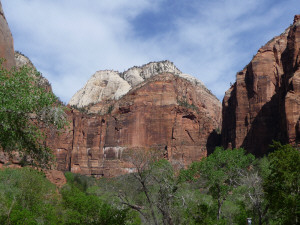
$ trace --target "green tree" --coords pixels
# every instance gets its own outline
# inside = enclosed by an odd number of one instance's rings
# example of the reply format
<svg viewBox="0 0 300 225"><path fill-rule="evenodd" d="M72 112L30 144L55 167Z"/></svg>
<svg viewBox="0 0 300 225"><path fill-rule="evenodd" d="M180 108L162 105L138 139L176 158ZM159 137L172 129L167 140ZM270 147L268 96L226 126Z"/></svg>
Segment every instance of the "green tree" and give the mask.
<svg viewBox="0 0 300 225"><path fill-rule="evenodd" d="M65 186L62 190L63 204L66 210L65 213L65 224L99 224L104 225L125 224L129 216L128 209L118 209L109 204L104 202L94 195L89 195L79 189L77 185L76 186L73 184Z"/></svg>
<svg viewBox="0 0 300 225"><path fill-rule="evenodd" d="M207 188L208 192L217 203L217 220L221 220L222 208L224 203L235 188L240 185L241 174L243 170L247 169L255 159L254 155L249 154L245 154L245 150L240 148L241 149L230 149L224 150L223 148L217 147L213 153L206 158L204 158L199 162L195 162L191 165L190 169L181 173L180 178L182 180L193 180L198 179L202 188Z"/></svg>
<svg viewBox="0 0 300 225"><path fill-rule="evenodd" d="M264 189L266 193L266 197L270 204L270 208L274 214L276 219L279 224L300 224L300 151L294 148L290 145L282 145L278 142L273 142L273 145L271 146L275 151L269 155L270 165L270 174L265 181L264 185Z"/></svg>
<svg viewBox="0 0 300 225"><path fill-rule="evenodd" d="M8 70L2 66L3 59L0 63L0 146L2 150L12 155L16 150L22 156L27 156L26 161L30 161L41 166L46 166L52 157L51 151L44 145L44 135L40 128L41 124L42 124L48 128L62 128L66 123L65 114L61 106L59 106L57 97L50 91L46 91L40 81L41 74L27 67L23 67L19 69L14 68L10 70Z"/></svg>
<svg viewBox="0 0 300 225"><path fill-rule="evenodd" d="M245 149L229 149L225 150L222 148L216 148L213 154L210 155L206 158L201 161L199 169L200 170L200 174L206 181L206 185L209 189L209 193L211 194L213 198L217 200L218 209L217 216L218 221L220 219L222 206L227 197L234 187L238 186L238 181L240 178L240 171L249 167L254 160L254 156L250 154L245 154Z"/></svg>
<svg viewBox="0 0 300 225"><path fill-rule="evenodd" d="M241 178L239 182L240 184L239 191L245 198L241 206L245 206L244 209L248 211L253 219L253 223L261 225L263 224L267 224L270 216L269 211L269 203L265 197L265 192L263 188L263 183L265 179L269 176L270 172L269 165L269 161L267 157L263 157L265 158L257 159L250 170L246 170L241 173Z"/></svg>
<svg viewBox="0 0 300 225"><path fill-rule="evenodd" d="M8 169L0 170L0 224L58 224L60 223L58 195L57 195L55 186L48 181L43 173L27 167L26 168L16 169Z"/></svg>
<svg viewBox="0 0 300 225"><path fill-rule="evenodd" d="M132 149L128 154L127 160L132 164L133 173L118 178L115 187L117 190L120 203L129 207L139 213L144 223L151 224L180 224L178 217L179 212L178 208L182 208L178 204L178 200L182 200L178 195L178 185L177 178L175 175L173 166L166 160L161 158L161 152L151 149L145 151L144 149Z"/></svg>

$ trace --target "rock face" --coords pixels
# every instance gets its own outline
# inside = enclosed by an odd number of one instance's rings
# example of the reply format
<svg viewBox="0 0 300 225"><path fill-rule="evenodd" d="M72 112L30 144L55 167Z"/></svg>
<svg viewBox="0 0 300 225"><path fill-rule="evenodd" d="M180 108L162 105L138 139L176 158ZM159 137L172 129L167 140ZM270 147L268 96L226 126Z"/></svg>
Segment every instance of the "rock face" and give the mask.
<svg viewBox="0 0 300 225"><path fill-rule="evenodd" d="M296 15L293 23L285 32L269 41L266 45L259 49L257 53L252 60L241 72L237 73L235 84L227 91L223 100L223 113L222 136L222 141L225 147L243 147L248 151L257 155L262 155L267 153L269 144L274 140L295 144L299 142L300 138L299 126L300 114L300 19L300 15Z"/></svg>
<svg viewBox="0 0 300 225"><path fill-rule="evenodd" d="M70 101L69 104L78 107L84 107L90 104L94 104L102 101L109 100L116 100L128 92L132 87L124 80L120 77L118 72L106 70L107 71L99 71L94 74L84 87L75 94Z"/></svg>
<svg viewBox="0 0 300 225"><path fill-rule="evenodd" d="M188 75L182 73L169 61L149 63L141 67L134 67L122 73L111 71L98 71L76 95L71 99L70 104L80 109L71 108L67 113L70 124L60 135L51 130L46 133L47 137L46 144L53 149L57 159L57 169L61 171L69 171L89 175L110 177L133 171L132 165L128 160L128 152L137 149L145 151L155 149L161 152L161 156L169 160L174 164L180 166L185 166L192 162L206 156L208 151L212 150L219 139L218 131L221 125L221 102L208 91L200 81ZM34 68L30 60L19 52L14 53L12 38L1 8L0 23L1 27L0 38L0 56L7 58L5 66L10 67L15 65L19 68L24 65ZM56 184L63 184L65 180L61 173L50 171L46 176ZM0 165L11 162L11 158L4 154L0 154ZM41 77L41 82L45 84L46 89L52 90L47 80ZM12 163L17 166L21 159L16 155Z"/></svg>
<svg viewBox="0 0 300 225"><path fill-rule="evenodd" d="M0 4L0 58L4 58L5 60L3 64L8 69L14 66L15 66L14 54L14 50L13 41L12 35L9 28L3 11L1 1Z"/></svg>
<svg viewBox="0 0 300 225"><path fill-rule="evenodd" d="M18 69L24 66L28 67L29 68L33 69L33 72L36 71L36 68L28 57L17 51L14 54L16 68L18 68ZM43 87L44 87L46 91L52 92L52 88L51 85L47 79L40 74L41 75L37 77L38 81L38 84Z"/></svg>
<svg viewBox="0 0 300 225"><path fill-rule="evenodd" d="M164 73L168 72L177 75L181 74L181 71L171 62L167 60L166 61L156 62L152 62L144 65L140 67L134 67L129 69L120 75L120 76L128 82L132 87L136 86L144 81L149 78L158 74Z"/></svg>
<svg viewBox="0 0 300 225"><path fill-rule="evenodd" d="M67 182L66 177L65 177L63 172L62 171L52 170L45 170L42 172L44 172L46 177L51 183L55 184L58 188L62 188Z"/></svg>
<svg viewBox="0 0 300 225"><path fill-rule="evenodd" d="M109 70L99 71L94 74L82 89L77 92L70 100L69 105L79 108L85 107L91 105L109 100L117 100L129 92L130 90L151 77L163 73L168 72L172 73L176 75L182 75L181 71L177 69L175 65L171 62L166 60L167 61L156 62L152 62L144 65L140 67L133 67L122 73L115 71ZM188 75L191 79L197 80Z"/></svg>
<svg viewBox="0 0 300 225"><path fill-rule="evenodd" d="M64 171L69 170L73 172L89 175L110 177L130 172L133 168L126 158L129 151L136 149L156 149L160 151L162 156L179 166L186 166L192 162L206 156L208 151L212 151L219 139L218 132L221 126L221 102L205 88L202 83L188 75L179 75L180 71L174 66L172 72L165 72L152 74L153 71L163 71L160 69L148 69L156 67L154 65L163 65L164 62L146 64L147 69L135 67L123 73L123 75L130 74L138 70L138 75L145 80L139 78L135 81L127 82L133 85L129 92L118 100L113 99L96 103L84 109L89 113L83 113L74 109L68 112L68 117L71 122L68 130L58 136L49 134L48 140L50 145L55 151L57 158L58 169ZM100 109L102 115L98 114Z"/></svg>

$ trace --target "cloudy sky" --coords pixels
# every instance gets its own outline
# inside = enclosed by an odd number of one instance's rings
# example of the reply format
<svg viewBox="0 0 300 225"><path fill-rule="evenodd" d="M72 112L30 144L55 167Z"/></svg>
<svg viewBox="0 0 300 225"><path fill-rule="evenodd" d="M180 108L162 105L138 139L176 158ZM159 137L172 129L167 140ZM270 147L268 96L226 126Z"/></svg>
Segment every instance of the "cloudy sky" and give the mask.
<svg viewBox="0 0 300 225"><path fill-rule="evenodd" d="M293 16L300 13L299 0L130 0L2 0L3 8L14 38L15 49L21 52L30 58L37 68L50 82L56 95L64 102L68 102L74 93L80 89L97 70L112 69L122 72L130 67L142 65L151 61L170 60L183 72L193 75L199 79L221 100L229 86L235 79L235 74L247 64L258 49L274 36L283 32L293 21Z"/></svg>

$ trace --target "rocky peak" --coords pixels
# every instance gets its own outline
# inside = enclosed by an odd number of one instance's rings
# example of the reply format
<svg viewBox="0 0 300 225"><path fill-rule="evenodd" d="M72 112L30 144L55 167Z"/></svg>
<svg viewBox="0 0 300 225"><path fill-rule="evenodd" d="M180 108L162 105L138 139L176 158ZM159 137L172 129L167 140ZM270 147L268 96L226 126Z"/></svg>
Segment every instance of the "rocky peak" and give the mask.
<svg viewBox="0 0 300 225"><path fill-rule="evenodd" d="M179 168L187 166L192 162L208 155L220 142L219 132L221 125L221 102L199 84L191 82L192 78L187 75L182 75L185 79L172 73L162 73L151 77L133 88L119 100L104 101L83 108L87 113L75 109L67 112L70 123L70 127L60 135L49 137L49 146L54 150L57 160L58 170L68 170L72 172L88 175L110 177L132 172L132 165L128 160L128 154L134 150L145 151L154 149L161 153L161 157L167 159L175 166ZM104 76L95 80L97 87L101 86L107 87L108 83L102 81L109 78ZM101 71L102 75L112 76L121 79L116 71Z"/></svg>
<svg viewBox="0 0 300 225"><path fill-rule="evenodd" d="M84 107L90 104L94 104L102 101L109 100L116 100L127 93L131 88L127 81L120 77L119 72L110 70L105 70L101 71L97 71L88 81L85 86L76 93L72 98L69 103L70 105L75 106L79 108Z"/></svg>
<svg viewBox="0 0 300 225"><path fill-rule="evenodd" d="M18 69L24 66L25 66L33 70L32 72L36 71L36 68L28 57L21 53L22 52L16 51L14 54L16 68ZM45 89L47 91L51 91L52 93L52 89L51 85L47 79L40 74L41 75L37 77L38 81L38 85L39 85ZM35 74L31 74L32 76Z"/></svg>
<svg viewBox="0 0 300 225"><path fill-rule="evenodd" d="M15 51L14 55L15 59L16 66L17 68L21 68L22 66L26 66L30 68L35 69L35 67L29 58L20 52L19 51Z"/></svg>
<svg viewBox="0 0 300 225"><path fill-rule="evenodd" d="M294 22L294 24L298 22L299 20L300 22L300 15L295 15L294 18L293 24Z"/></svg>
<svg viewBox="0 0 300 225"><path fill-rule="evenodd" d="M71 99L69 103L72 107L73 106L80 108L85 107L91 104L93 105L97 103L109 100L117 100L124 95L128 93L131 89L142 85L149 79L159 74L170 73L180 77L188 81L194 85L199 86L208 93L212 95L210 91L206 88L202 82L188 74L183 74L171 61L165 60L166 61L152 62L139 67L135 66L121 73L117 71L108 70L100 71L96 72L90 79L83 88L76 93Z"/></svg>
<svg viewBox="0 0 300 225"><path fill-rule="evenodd" d="M2 4L0 0L0 14L3 18L4 17L5 20L5 16L2 8Z"/></svg>
<svg viewBox="0 0 300 225"><path fill-rule="evenodd" d="M177 75L181 74L181 71L171 62L167 60L163 61L157 62L151 62L140 67L133 67L119 75L124 79L133 87L155 75L168 72Z"/></svg>

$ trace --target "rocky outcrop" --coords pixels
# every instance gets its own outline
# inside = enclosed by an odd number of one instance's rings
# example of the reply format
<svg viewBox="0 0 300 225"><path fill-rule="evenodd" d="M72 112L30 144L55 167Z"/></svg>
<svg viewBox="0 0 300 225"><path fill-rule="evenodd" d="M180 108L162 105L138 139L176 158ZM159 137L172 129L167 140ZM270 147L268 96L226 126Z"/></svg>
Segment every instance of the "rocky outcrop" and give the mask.
<svg viewBox="0 0 300 225"><path fill-rule="evenodd" d="M20 52L18 51L17 50L14 54L15 62L17 68L20 68L24 66L28 67L32 69L36 69L35 67L29 58Z"/></svg>
<svg viewBox="0 0 300 225"><path fill-rule="evenodd" d="M46 177L51 183L55 184L58 188L62 188L67 182L66 177L65 177L63 172L62 171L54 170L45 170L43 171Z"/></svg>
<svg viewBox="0 0 300 225"><path fill-rule="evenodd" d="M168 72L177 75L181 74L181 71L171 62L167 60L163 61L157 62L151 62L140 67L135 66L120 74L120 76L124 79L133 87L134 87L153 76L159 74Z"/></svg>
<svg viewBox="0 0 300 225"><path fill-rule="evenodd" d="M186 166L192 162L206 156L208 151L212 151L218 141L218 133L221 123L221 102L204 87L202 83L189 76L180 76L173 73L163 73L151 76L131 89L128 93L118 100L113 100L96 103L88 108L88 113L83 113L74 109L68 112L68 116L71 123L67 130L59 136L50 134L48 138L49 144L56 152L58 169L65 171L69 170L73 172L89 175L109 177L127 173L133 170L132 165L127 159L128 152L135 149L141 149L145 150L154 149L160 151L162 156L179 166ZM102 109L103 115L100 115L98 109ZM104 114L103 107L107 110Z"/></svg>
<svg viewBox="0 0 300 225"><path fill-rule="evenodd" d="M104 70L106 71L99 71L94 74L84 87L75 94L71 99L69 103L70 105L75 106L80 108L86 106L90 104L95 104L102 101L111 100L117 100L128 92L132 88L125 80L120 77L118 72L114 71Z"/></svg>
<svg viewBox="0 0 300 225"><path fill-rule="evenodd" d="M0 58L4 58L5 60L3 64L8 69L14 66L15 66L14 53L13 39L3 11L1 1L0 3Z"/></svg>
<svg viewBox="0 0 300 225"><path fill-rule="evenodd" d="M117 100L129 92L133 88L137 86L146 80L150 78L159 74L168 72L177 75L182 76L187 79L190 79L191 82L197 82L197 80L189 75L183 74L181 72L172 62L165 60L167 61L156 62L152 62L144 65L140 67L135 66L122 73L115 71L109 70L99 71L94 74L89 80L84 87L75 94L71 99L69 105L79 108L85 107L90 105L94 105L98 103L113 100Z"/></svg>
<svg viewBox="0 0 300 225"><path fill-rule="evenodd" d="M16 68L19 69L24 66L28 67L28 68L32 69L31 74L33 76L37 79L38 79L38 85L42 87L47 91L52 92L52 88L50 83L49 82L46 78L41 75L43 74L38 74L38 76L35 76L37 75L32 73L38 73L36 69L36 68L28 57L21 53L17 51L14 54Z"/></svg>
<svg viewBox="0 0 300 225"><path fill-rule="evenodd" d="M257 53L249 64L240 72L236 76L236 81L232 87L227 91L223 100L223 112L222 141L225 147L243 147L250 152L260 156L267 153L269 144L274 140L278 140L284 143L290 143L295 144L299 142L300 95L300 17L299 15L294 18L294 24L289 27L285 32L269 41L266 45L259 49Z"/></svg>
<svg viewBox="0 0 300 225"><path fill-rule="evenodd" d="M201 159L218 144L221 121L221 104L217 98L210 93L201 82L187 74L183 74L169 61L153 62L140 67L134 67L122 73L111 71L98 71L87 83L70 101L70 105L74 105L79 110L72 108L66 111L70 124L59 135L53 130L42 127L46 132L47 139L45 144L52 148L56 156L56 168L61 171L69 171L89 175L110 177L133 171L132 164L128 159L129 152L137 150L146 151L150 149L156 149L161 153L161 157L168 159L176 166L186 166L193 161ZM14 55L12 38L3 13L1 9L0 22L1 27L0 38L0 55L6 58L5 66L10 67L15 65L19 68L25 66L35 69L31 61L25 56L17 51ZM22 159L16 154L13 159L5 154L0 154L0 166L6 164L19 166ZM47 177L55 184L62 185L66 182L62 173L53 170L46 173ZM39 75L40 82L45 84L45 89L51 91L51 87L48 81Z"/></svg>

